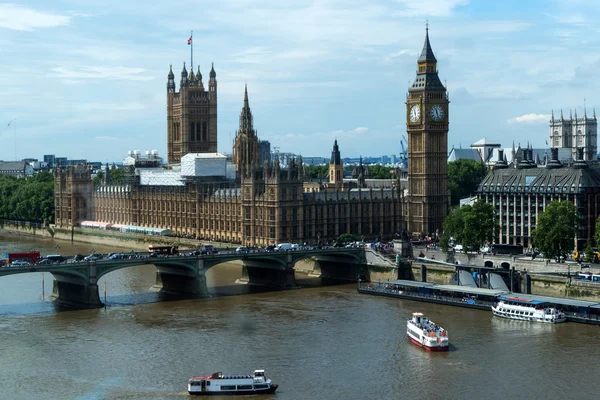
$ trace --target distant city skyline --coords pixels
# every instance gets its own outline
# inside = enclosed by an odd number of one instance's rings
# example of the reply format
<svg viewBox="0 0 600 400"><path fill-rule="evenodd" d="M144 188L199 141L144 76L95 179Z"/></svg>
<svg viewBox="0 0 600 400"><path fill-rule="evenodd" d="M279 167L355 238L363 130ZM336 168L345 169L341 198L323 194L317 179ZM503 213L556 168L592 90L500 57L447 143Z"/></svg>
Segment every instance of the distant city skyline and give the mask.
<svg viewBox="0 0 600 400"><path fill-rule="evenodd" d="M0 160L12 160L54 154L71 158L120 163L131 149L156 150L166 157L166 78L171 63L176 77L190 60L187 38L194 29L194 62L206 76L213 61L219 82L218 151L230 153L246 83L259 137L282 151L311 156L327 155L336 137L343 155L350 158L368 154L400 154L400 136L405 133L405 95L415 72L415 57L420 53L425 21L429 20L431 41L439 62L440 77L447 81L450 98L449 148L467 146L485 136L510 147L512 141L543 146L548 138L549 114L575 106L582 115L584 98L589 112L596 106L598 51L600 40L596 33L600 4L582 0L485 2L464 0L380 1L356 0L348 3L337 0L284 2L227 0L221 1L137 2L63 0L53 3L34 0L24 5L0 2L0 49L4 55L0 78Z"/></svg>

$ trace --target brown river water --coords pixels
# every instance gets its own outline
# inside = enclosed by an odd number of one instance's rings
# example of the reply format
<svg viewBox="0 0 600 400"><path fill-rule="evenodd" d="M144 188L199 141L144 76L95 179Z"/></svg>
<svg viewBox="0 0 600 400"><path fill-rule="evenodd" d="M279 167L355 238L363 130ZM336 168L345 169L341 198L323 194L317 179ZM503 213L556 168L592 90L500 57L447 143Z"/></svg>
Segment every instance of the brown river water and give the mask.
<svg viewBox="0 0 600 400"><path fill-rule="evenodd" d="M45 298L42 297L42 273L31 273L0 278L0 399L187 399L186 382L189 376L221 371L240 374L261 368L280 387L275 395L249 397L256 399L600 399L600 386L597 381L600 352L600 327L572 323L548 325L500 319L489 312L357 294L355 284L322 285L320 280L298 274L299 290L271 291L234 283L241 275L241 266L234 264L223 264L208 271L208 282L212 296L204 299L176 300L149 290L156 278L153 266L132 267L108 274L99 284L102 300L105 280L107 289L106 309L67 311L57 309L47 298L52 288L52 277L48 273L43 277ZM447 353L429 353L409 343L405 335L407 317L418 310L449 331L451 351ZM57 253L55 241L13 236L0 232L0 252L38 249L44 254ZM101 246L60 242L60 253L68 254L115 251Z"/></svg>

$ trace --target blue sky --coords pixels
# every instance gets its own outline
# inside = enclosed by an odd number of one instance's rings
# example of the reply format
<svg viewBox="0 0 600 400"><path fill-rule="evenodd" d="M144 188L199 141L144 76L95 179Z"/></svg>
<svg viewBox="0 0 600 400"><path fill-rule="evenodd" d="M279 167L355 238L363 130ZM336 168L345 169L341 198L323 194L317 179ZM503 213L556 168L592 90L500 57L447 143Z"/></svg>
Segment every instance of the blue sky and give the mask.
<svg viewBox="0 0 600 400"><path fill-rule="evenodd" d="M548 136L548 118L552 110L576 108L581 115L585 97L589 113L598 105L600 53L599 16L600 2L585 0L492 0L237 0L197 1L73 0L0 2L0 159L8 160L52 154L102 161L120 161L130 149L166 151L166 80L170 63L178 77L184 61L189 64L188 32L194 31L194 64L199 63L205 79L214 61L219 91L218 119L219 151L230 152L243 101L244 83L248 84L250 102L259 136L283 150L309 156L327 156L336 137L343 157L399 153L401 135L405 133L405 98L423 44L425 20L429 20L431 44L438 60L440 78L446 81L451 100L449 146L466 146L485 136L508 147L513 142L543 147Z"/></svg>

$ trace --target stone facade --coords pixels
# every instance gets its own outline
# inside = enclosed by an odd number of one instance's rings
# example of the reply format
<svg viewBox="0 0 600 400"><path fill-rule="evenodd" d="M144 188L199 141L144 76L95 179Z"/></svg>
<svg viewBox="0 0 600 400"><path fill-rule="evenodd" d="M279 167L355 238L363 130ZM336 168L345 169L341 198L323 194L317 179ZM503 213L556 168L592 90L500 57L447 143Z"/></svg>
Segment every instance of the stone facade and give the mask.
<svg viewBox="0 0 600 400"><path fill-rule="evenodd" d="M431 48L427 31L424 45L421 55L418 60L417 75L413 84L409 89L406 100L406 117L409 146L408 151L408 177L409 187L407 223L409 231L428 235L441 234L443 222L448 213L449 199L447 186L448 126L449 101L447 96L446 89L439 79L437 68L437 61Z"/></svg>
<svg viewBox="0 0 600 400"><path fill-rule="evenodd" d="M555 119L553 111L549 126L550 146L554 148L566 148L571 149L571 159L576 160L576 153L578 148L583 148L584 160L589 161L597 159L597 121L594 109L592 117L588 117L586 109L584 107L584 114L583 118L578 118L576 109L574 117L570 112L569 119L564 119L562 109L559 117Z"/></svg>
<svg viewBox="0 0 600 400"><path fill-rule="evenodd" d="M175 79L171 68L168 75L167 84L167 133L168 163L179 163L182 156L188 153L213 153L217 151L217 86L216 75L213 65L209 76L208 91L205 90L199 65L196 75L192 70L188 73L184 64L181 74L180 91L176 93Z"/></svg>
<svg viewBox="0 0 600 400"><path fill-rule="evenodd" d="M597 165L585 163L582 148L577 161L568 167L558 161L558 149L551 148L552 156L546 167L538 167L531 159L531 149L524 149L524 158L508 166L505 162L498 162L481 183L478 190L478 198L493 205L497 220L497 231L494 243L517 244L532 248L532 232L535 228L538 216L552 200L572 201L581 217L582 216L575 241L578 249L584 248L587 241L594 240L596 220L600 214L600 169Z"/></svg>
<svg viewBox="0 0 600 400"><path fill-rule="evenodd" d="M282 242L313 242L331 240L345 233L371 238L389 239L406 230L429 234L440 228L448 208L446 155L447 151L448 105L445 89L439 80L427 34L423 56L419 59L417 79L407 95L407 111L417 104L423 111L419 120L406 124L411 142L409 155L411 170L407 173L413 182L407 192L405 179L385 180L370 180L368 167L361 164L355 169L355 179L344 181L341 157L336 139L331 158L329 180L312 185L305 177L302 157L290 159L284 169L277 158L260 162L259 145L246 90L233 150L236 176L187 176L175 166L171 169L138 165L138 159L127 167L126 183L119 185L108 181L93 185L88 167L84 165L55 169L56 225L64 227L76 226L83 220L100 221L114 226L125 225L168 229L181 236L261 246ZM175 92L174 74L169 72L167 86L167 135L169 164L179 164L184 156L216 152L216 112L217 108L216 75L211 69L208 93L204 90L201 74L187 73L184 65L179 92Z"/></svg>

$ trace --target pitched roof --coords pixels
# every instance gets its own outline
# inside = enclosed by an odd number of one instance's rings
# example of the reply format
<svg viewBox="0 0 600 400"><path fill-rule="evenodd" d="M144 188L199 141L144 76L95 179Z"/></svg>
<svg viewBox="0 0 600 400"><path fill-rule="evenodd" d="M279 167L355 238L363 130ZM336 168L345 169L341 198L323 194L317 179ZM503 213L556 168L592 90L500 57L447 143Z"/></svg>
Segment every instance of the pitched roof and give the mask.
<svg viewBox="0 0 600 400"><path fill-rule="evenodd" d="M0 161L0 171L24 171L27 164L27 163L23 161L3 162Z"/></svg>
<svg viewBox="0 0 600 400"><path fill-rule="evenodd" d="M448 157L448 162L455 161L459 159L470 159L476 161L482 161L479 152L475 149L462 149L452 148L452 149Z"/></svg>
<svg viewBox="0 0 600 400"><path fill-rule="evenodd" d="M501 146L500 144L491 142L487 137L485 137L470 145L470 147L489 146L496 146L500 147Z"/></svg>

